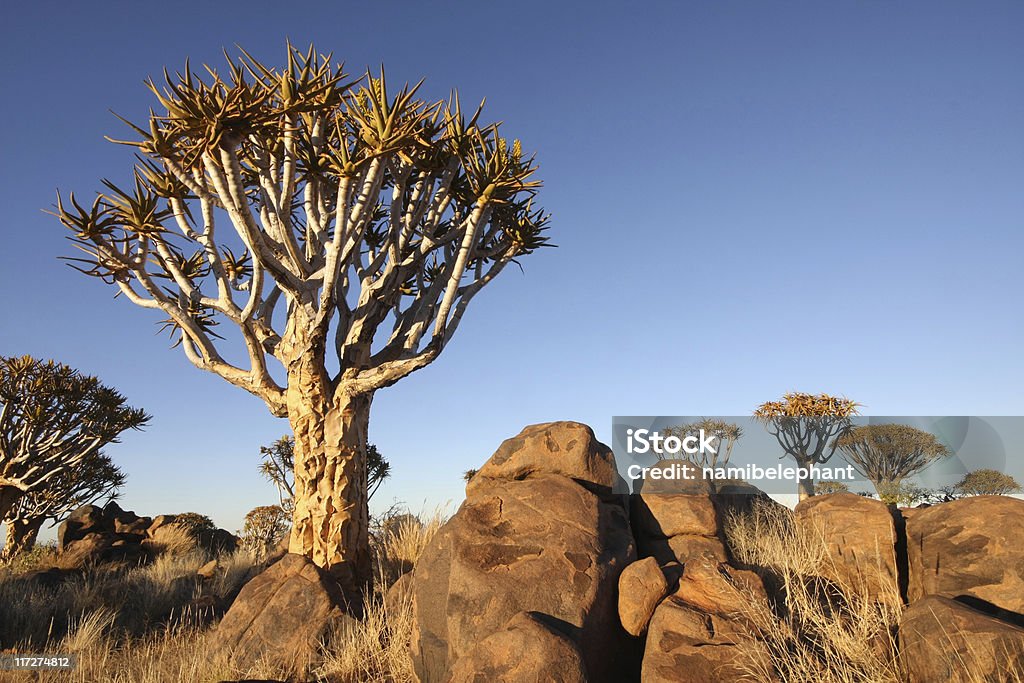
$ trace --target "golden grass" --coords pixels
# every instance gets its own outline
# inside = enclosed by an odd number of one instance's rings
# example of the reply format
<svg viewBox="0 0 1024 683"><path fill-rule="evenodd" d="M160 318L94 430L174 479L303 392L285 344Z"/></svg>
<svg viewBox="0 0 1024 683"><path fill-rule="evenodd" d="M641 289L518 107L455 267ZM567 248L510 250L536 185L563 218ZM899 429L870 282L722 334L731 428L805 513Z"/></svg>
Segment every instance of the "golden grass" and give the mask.
<svg viewBox="0 0 1024 683"><path fill-rule="evenodd" d="M17 576L25 568L46 568L23 563L16 568L0 568L0 647L23 653L74 653L79 659L74 672L0 672L0 681L38 681L59 683L164 683L168 681L217 681L242 679L272 679L280 673L268 661L245 670L234 670L211 656L208 641L210 621L187 605L198 595L230 596L259 567L253 555L245 551L219 557L215 578L201 583L195 573L211 557L193 547L190 552L163 554L148 566L116 570L94 569L51 590L38 587L30 589ZM385 594L392 583L415 563L423 549L446 518L439 510L423 518L404 517L385 527L374 537L375 583L364 607L364 619L342 621L324 645L324 663L314 674L315 681L408 683L414 680L408 646L412 628L411 597L386 603Z"/></svg>
<svg viewBox="0 0 1024 683"><path fill-rule="evenodd" d="M754 680L817 681L824 683L898 683L901 678L896 652L896 630L902 612L898 594L875 600L866 587L838 586L823 577L834 576L826 543L820 533L797 525L790 510L778 505L756 504L751 512L729 514L725 526L726 538L736 560L762 574L767 584L776 586L782 599L773 607L753 598L747 602L745 617L761 645L746 652L744 667Z"/></svg>
<svg viewBox="0 0 1024 683"><path fill-rule="evenodd" d="M768 584L777 586L780 599L776 605L767 605L752 595L743 616L757 639L756 645L743 649L742 666L751 680L796 683L819 681L823 683L902 683L908 677L898 658L898 628L904 607L894 586L892 592L879 594L878 586L886 581L868 581L868 576L841 586L824 577L837 575L822 532L796 525L792 511L778 505L756 504L750 512L728 514L725 524L726 539L736 561L759 572ZM973 650L960 655L948 642L945 646L963 666L959 680L963 683L987 683L986 673L970 668ZM1002 683L1024 683L1024 672L1007 670L998 680Z"/></svg>

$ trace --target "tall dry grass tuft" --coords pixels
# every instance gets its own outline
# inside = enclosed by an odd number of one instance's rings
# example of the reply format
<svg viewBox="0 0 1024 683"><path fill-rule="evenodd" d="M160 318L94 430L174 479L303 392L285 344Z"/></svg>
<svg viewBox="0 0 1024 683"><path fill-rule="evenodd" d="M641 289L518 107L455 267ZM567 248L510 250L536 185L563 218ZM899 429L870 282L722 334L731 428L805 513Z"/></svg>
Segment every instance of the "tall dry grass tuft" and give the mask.
<svg viewBox="0 0 1024 683"><path fill-rule="evenodd" d="M879 596L872 594L869 585L838 585L824 577L836 575L825 541L819 532L797 525L790 510L778 505L759 503L750 512L729 514L725 526L726 537L735 560L758 571L779 597L773 606L751 598L745 615L760 644L747 650L744 665L754 680L815 681L826 683L897 683L902 680L897 654L897 633L902 607L898 593Z"/></svg>
<svg viewBox="0 0 1024 683"><path fill-rule="evenodd" d="M447 521L447 514L442 506L429 513L422 513L418 516L410 514L399 514L383 522L375 535L372 549L376 568L374 592L382 594L403 574L411 570L427 545L437 531Z"/></svg>
<svg viewBox="0 0 1024 683"><path fill-rule="evenodd" d="M325 662L318 674L324 678L341 683L410 683L415 680L412 661L408 650L413 624L411 593L400 593L387 598L388 589L405 573L412 570L424 549L447 519L444 509L439 508L430 513L417 516L407 514L397 515L381 524L374 538L373 549L376 565L373 589L364 606L363 619L342 622L332 633L325 647Z"/></svg>
<svg viewBox="0 0 1024 683"><path fill-rule="evenodd" d="M411 596L406 595L397 601L386 602L380 594L374 594L364 607L364 619L341 622L332 633L325 647L325 662L318 674L323 678L341 683L411 683L416 680L408 648L413 626Z"/></svg>

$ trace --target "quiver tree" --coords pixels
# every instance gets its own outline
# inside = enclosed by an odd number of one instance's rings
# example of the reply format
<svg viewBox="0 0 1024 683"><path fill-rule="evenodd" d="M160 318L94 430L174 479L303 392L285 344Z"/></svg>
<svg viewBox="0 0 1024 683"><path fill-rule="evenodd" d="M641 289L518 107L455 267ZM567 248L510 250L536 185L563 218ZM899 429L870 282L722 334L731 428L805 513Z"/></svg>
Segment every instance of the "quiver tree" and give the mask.
<svg viewBox="0 0 1024 683"><path fill-rule="evenodd" d="M264 557L269 547L280 540L288 530L289 515L279 504L269 506L260 506L253 509L245 516L244 524L241 534L243 546L255 554L260 558Z"/></svg>
<svg viewBox="0 0 1024 683"><path fill-rule="evenodd" d="M776 439L786 455L792 457L800 468L810 468L814 465L828 462L834 454L837 447L836 439L851 429L851 418L858 414L858 404L848 399L836 397L824 393L816 395L790 391L781 400L765 402L755 410L754 415ZM815 495L813 476L799 478L798 489L800 499Z"/></svg>
<svg viewBox="0 0 1024 683"><path fill-rule="evenodd" d="M701 452L684 455L699 468L722 466L727 464L735 444L742 435L742 428L735 424L712 418L704 418L696 422L684 424L662 430L663 437L674 436L682 440L689 436L699 437L700 432L717 437L715 452Z"/></svg>
<svg viewBox="0 0 1024 683"><path fill-rule="evenodd" d="M291 515L294 509L294 438L286 434L269 446L259 447L263 460L259 468L260 473L277 488L281 509ZM367 502L371 499L384 480L390 476L390 464L380 453L375 444L366 444Z"/></svg>
<svg viewBox="0 0 1024 683"><path fill-rule="evenodd" d="M125 474L104 453L91 453L75 466L62 472L39 487L30 491L18 499L9 511L6 520L6 541L2 555L7 558L32 549L35 544L39 530L48 518L58 523L72 511L84 505L116 499L125 481Z"/></svg>
<svg viewBox="0 0 1024 683"><path fill-rule="evenodd" d="M954 487L956 495L961 496L996 495L1007 495L1019 492L1023 489L1013 476L993 469L981 469L967 473Z"/></svg>
<svg viewBox="0 0 1024 683"><path fill-rule="evenodd" d="M369 410L374 393L432 362L451 339L472 299L511 262L546 245L547 214L534 207L535 167L516 141L502 139L497 126L480 124L480 109L466 117L457 98L431 102L417 98L418 86L389 91L383 73L353 81L328 57L289 48L286 67L272 70L246 54L230 58L225 71L165 73L162 85L147 83L160 105L129 144L139 152L133 182L125 189L112 184L91 203L58 199L57 214L84 255L74 266L115 286L128 301L162 312L166 326L191 362L262 398L274 415L288 418L295 438L295 507L289 550L306 555L344 580L369 577L366 447ZM220 335L229 326L246 351L244 364L229 360Z"/></svg>
<svg viewBox="0 0 1024 683"><path fill-rule="evenodd" d="M139 429L150 420L144 411L127 406L125 398L113 389L103 385L94 377L84 375L63 364L25 357L0 357L0 520L7 518L12 507L27 493L44 489L55 480L97 454L107 444L117 442L120 434L129 429Z"/></svg>
<svg viewBox="0 0 1024 683"><path fill-rule="evenodd" d="M902 480L923 470L935 461L950 455L950 451L930 433L903 424L878 424L855 427L836 438L836 445L845 459L863 476L873 483L877 492L882 495L900 484Z"/></svg>
<svg viewBox="0 0 1024 683"><path fill-rule="evenodd" d="M261 446L260 451L262 459L259 470L262 475L275 486L278 492L280 508L291 515L294 509L294 437L285 435L269 446Z"/></svg>

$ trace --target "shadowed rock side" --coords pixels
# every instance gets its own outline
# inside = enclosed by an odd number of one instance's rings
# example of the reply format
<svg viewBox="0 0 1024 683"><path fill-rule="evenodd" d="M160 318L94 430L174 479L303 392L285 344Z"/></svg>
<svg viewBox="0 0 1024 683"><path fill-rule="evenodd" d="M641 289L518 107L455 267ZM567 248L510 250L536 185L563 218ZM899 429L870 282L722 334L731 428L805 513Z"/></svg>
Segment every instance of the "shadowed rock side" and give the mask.
<svg viewBox="0 0 1024 683"><path fill-rule="evenodd" d="M288 554L245 585L214 632L210 645L213 656L224 658L233 666L243 670L265 659L285 671L295 671L301 676L320 663L320 643L337 621L346 618L342 594L335 581L303 555Z"/></svg>
<svg viewBox="0 0 1024 683"><path fill-rule="evenodd" d="M1024 615L1024 501L1004 496L977 496L913 511L907 518L906 526L909 575L908 597L912 603L928 595L943 595L949 597L970 596L1021 616Z"/></svg>
<svg viewBox="0 0 1024 683"><path fill-rule="evenodd" d="M1024 629L994 618L954 600L940 596L928 596L912 604L903 615L900 627L900 657L910 683L935 683L941 681L956 683L971 683L975 681L1012 682L1024 671Z"/></svg>
<svg viewBox="0 0 1024 683"><path fill-rule="evenodd" d="M860 594L864 592L873 599L898 604L900 600L896 552L896 532L892 514L885 503L852 493L837 493L808 498L798 504L794 512L796 522L808 533L823 540L829 553L823 575L845 589Z"/></svg>
<svg viewBox="0 0 1024 683"><path fill-rule="evenodd" d="M617 587L620 573L636 556L623 503L610 493L615 474L611 453L584 424L564 422L532 426L505 442L469 483L466 501L423 552L414 572L412 654L419 679L428 683L444 681L460 659L468 656L485 639L499 632L520 612L535 612L546 624L554 624L579 650L590 680L616 682L635 679L636 645L618 622ZM531 632L538 639L527 648L539 651L548 637L532 627L515 636L524 640Z"/></svg>
<svg viewBox="0 0 1024 683"><path fill-rule="evenodd" d="M453 665L448 683L543 683L555 681L559 683L586 683L588 679L584 662L578 647L573 639L548 623L545 616L534 612L520 612L509 621L503 629L487 637Z"/></svg>

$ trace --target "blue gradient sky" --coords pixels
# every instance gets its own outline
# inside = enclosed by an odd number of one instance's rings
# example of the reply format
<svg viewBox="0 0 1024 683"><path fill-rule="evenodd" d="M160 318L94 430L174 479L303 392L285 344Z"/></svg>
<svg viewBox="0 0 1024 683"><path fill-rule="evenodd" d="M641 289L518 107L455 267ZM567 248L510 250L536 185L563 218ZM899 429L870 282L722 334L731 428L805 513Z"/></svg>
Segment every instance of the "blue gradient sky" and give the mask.
<svg viewBox="0 0 1024 683"><path fill-rule="evenodd" d="M130 476L123 503L143 515L195 509L236 530L247 509L274 501L274 491L257 475L258 448L287 430L258 400L193 367L156 332L155 315L112 297L114 291L67 268L56 257L72 253L58 223L44 213L58 188L89 194L103 177L126 179L132 154L102 139L127 134L109 110L140 120L152 102L141 81L166 65L220 61L220 49L238 43L266 61L281 62L285 38L331 51L355 70L384 62L393 82L428 77L424 92L438 98L457 86L469 102L487 95L489 115L538 154L557 249L546 250L506 273L478 298L440 361L376 395L370 433L395 470L374 501L403 500L415 509L462 497L461 471L481 464L501 441L529 422L580 419L608 440L613 414L743 414L790 389L842 393L865 404L870 414L1022 414L1024 154L1023 4L1016 2L796 2L588 3L587 8L551 1L507 3L214 3L102 3L14 3L6 11L0 47L4 63L0 182L4 243L0 256L0 353L54 357L113 384L155 416L151 427L109 450Z"/></svg>

